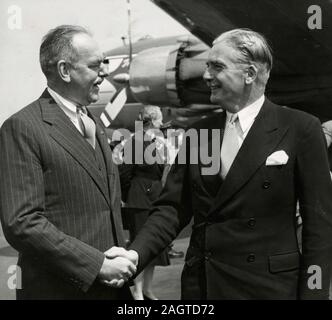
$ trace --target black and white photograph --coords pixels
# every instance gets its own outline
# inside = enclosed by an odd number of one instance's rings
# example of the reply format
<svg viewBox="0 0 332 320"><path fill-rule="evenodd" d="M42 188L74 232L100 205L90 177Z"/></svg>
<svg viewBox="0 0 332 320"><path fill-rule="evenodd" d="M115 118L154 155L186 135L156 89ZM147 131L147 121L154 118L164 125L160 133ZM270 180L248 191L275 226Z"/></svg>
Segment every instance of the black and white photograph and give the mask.
<svg viewBox="0 0 332 320"><path fill-rule="evenodd" d="M166 315L216 315L215 302L229 300L332 300L332 0L2 0L0 6L1 76L0 153L0 300L75 300L114 301L112 314L150 317Z"/></svg>

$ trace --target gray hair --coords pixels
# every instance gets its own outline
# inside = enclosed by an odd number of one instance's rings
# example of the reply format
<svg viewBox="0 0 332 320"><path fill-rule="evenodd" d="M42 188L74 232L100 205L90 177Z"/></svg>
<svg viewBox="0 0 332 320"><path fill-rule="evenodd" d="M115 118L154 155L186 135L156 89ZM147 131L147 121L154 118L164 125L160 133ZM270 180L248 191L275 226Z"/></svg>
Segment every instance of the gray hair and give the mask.
<svg viewBox="0 0 332 320"><path fill-rule="evenodd" d="M228 31L222 34L214 40L213 45L217 44L219 42L225 42L239 52L241 57L239 63L253 64L257 66L259 70L258 77L265 85L268 79L269 75L272 68L273 64L272 50L264 36L261 34L252 30L243 28L239 28Z"/></svg>
<svg viewBox="0 0 332 320"><path fill-rule="evenodd" d="M59 60L65 60L71 62L75 62L77 58L77 53L74 47L73 48L72 40L75 35L83 33L91 36L91 33L86 29L80 26L70 25L61 25L51 30L43 37L40 49L40 62L41 68L46 77L49 78L53 73L56 65Z"/></svg>
<svg viewBox="0 0 332 320"><path fill-rule="evenodd" d="M161 120L162 120L162 113L160 107L151 105L148 105L143 107L139 114L139 119L143 121L143 125L152 123L152 121Z"/></svg>

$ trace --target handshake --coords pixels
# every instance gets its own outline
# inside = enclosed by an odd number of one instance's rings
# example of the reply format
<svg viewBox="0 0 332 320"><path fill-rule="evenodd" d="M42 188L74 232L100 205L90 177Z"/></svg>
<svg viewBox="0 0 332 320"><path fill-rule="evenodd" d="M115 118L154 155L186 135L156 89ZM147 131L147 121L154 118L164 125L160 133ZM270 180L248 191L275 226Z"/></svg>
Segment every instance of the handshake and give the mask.
<svg viewBox="0 0 332 320"><path fill-rule="evenodd" d="M138 262L138 253L132 249L128 251L123 248L115 246L105 252L105 258L102 266L98 276L99 280L104 284L114 288L120 288L136 273L136 269Z"/></svg>

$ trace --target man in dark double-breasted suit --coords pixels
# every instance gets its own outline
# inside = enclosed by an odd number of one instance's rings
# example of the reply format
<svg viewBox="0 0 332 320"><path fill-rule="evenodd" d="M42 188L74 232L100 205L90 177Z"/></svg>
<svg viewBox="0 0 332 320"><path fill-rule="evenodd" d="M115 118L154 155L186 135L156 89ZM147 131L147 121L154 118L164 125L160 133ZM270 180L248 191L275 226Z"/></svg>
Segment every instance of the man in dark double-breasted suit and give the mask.
<svg viewBox="0 0 332 320"><path fill-rule="evenodd" d="M325 143L319 120L306 113L275 105L263 95L272 65L272 55L264 37L250 30L236 29L225 33L216 39L210 52L204 77L211 90L211 101L221 106L224 111L213 117L201 120L188 131L198 132L198 136L208 133L207 140L197 139L198 145L187 141L179 152L186 154L186 162L175 164L172 168L161 196L155 203L149 219L130 248L137 252L139 257L138 270L172 240L193 216L194 224L182 277L182 299L326 299L328 295L330 274L332 234L332 189ZM301 253L296 235L296 208L298 202L303 223ZM207 172L206 152L221 164L219 172ZM111 248L112 253L126 256L125 250L118 248ZM196 165L191 157L196 151L200 156Z"/></svg>
<svg viewBox="0 0 332 320"><path fill-rule="evenodd" d="M22 273L22 282L17 292L17 299L109 299L130 298L128 285L121 289L109 287L112 280L120 280L119 288L136 269L134 264L126 259L118 260L105 258L104 252L112 246L124 244L120 211L121 197L119 178L116 166L112 162L112 155L99 120L88 113L85 107L98 99L99 86L106 74L102 54L89 32L79 26L61 26L52 30L44 37L40 50L40 61L42 69L47 78L48 87L40 98L11 117L2 125L0 136L0 210L2 226L7 240L19 253L18 265Z"/></svg>

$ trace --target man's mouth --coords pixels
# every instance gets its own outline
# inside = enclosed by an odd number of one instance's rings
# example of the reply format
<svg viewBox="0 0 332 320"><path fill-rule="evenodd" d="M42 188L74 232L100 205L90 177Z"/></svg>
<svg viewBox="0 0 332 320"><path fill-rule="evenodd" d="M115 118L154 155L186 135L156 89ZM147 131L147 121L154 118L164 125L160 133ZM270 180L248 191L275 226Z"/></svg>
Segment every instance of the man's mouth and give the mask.
<svg viewBox="0 0 332 320"><path fill-rule="evenodd" d="M213 91L221 88L219 87L221 86L215 85L211 85L209 86L211 91Z"/></svg>
<svg viewBox="0 0 332 320"><path fill-rule="evenodd" d="M94 87L98 88L99 90L99 87L103 81L105 79L101 79L99 80L94 83Z"/></svg>

